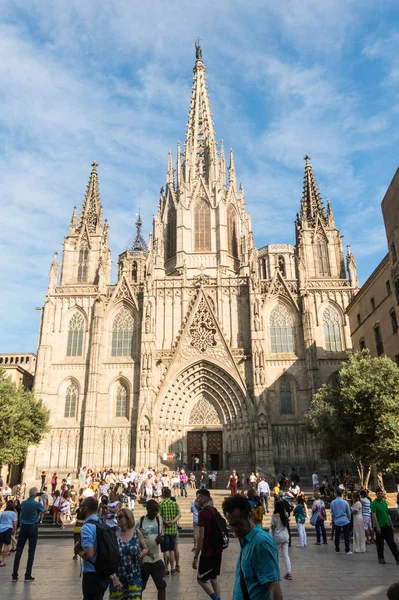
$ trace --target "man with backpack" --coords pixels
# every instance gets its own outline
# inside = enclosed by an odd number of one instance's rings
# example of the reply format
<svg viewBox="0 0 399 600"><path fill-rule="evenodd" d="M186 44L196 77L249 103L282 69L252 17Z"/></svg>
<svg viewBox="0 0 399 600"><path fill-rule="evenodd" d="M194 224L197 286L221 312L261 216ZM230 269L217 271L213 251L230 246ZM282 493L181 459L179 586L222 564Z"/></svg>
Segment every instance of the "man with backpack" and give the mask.
<svg viewBox="0 0 399 600"><path fill-rule="evenodd" d="M74 552L83 559L82 571L83 575L82 582L83 600L102 600L109 583L109 579L117 570L119 563L119 549L114 531L101 522L100 518L96 514L98 506L97 500L91 496L83 499L81 506L81 512L85 519L84 523L81 530L81 539L75 546Z"/></svg>
<svg viewBox="0 0 399 600"><path fill-rule="evenodd" d="M143 592L151 575L158 592L158 600L165 600L166 592L165 566L159 550L159 545L163 540L163 532L162 521L158 515L159 511L157 500L151 499L146 504L147 513L136 522L136 526L141 530L148 549L148 553L143 559L143 563L141 567L142 581L142 590Z"/></svg>
<svg viewBox="0 0 399 600"><path fill-rule="evenodd" d="M197 493L197 501L200 509L199 514L199 533L197 545L192 565L193 569L198 569L197 580L199 584L212 600L220 600L220 586L217 578L220 574L222 555L223 550L228 546L228 539L226 523L222 516L211 504L211 496L209 490L205 489L200 489Z"/></svg>

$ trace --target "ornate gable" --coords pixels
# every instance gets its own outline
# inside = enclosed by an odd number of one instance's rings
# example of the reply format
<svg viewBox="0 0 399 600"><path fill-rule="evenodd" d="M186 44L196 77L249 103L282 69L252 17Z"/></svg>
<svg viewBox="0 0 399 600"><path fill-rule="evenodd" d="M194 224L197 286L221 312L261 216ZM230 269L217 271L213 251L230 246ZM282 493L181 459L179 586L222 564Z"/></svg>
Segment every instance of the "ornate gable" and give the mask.
<svg viewBox="0 0 399 600"><path fill-rule="evenodd" d="M273 297L280 296L284 296L290 300L299 311L299 308L296 300L289 288L287 284L281 274L279 270L276 270L272 280L269 287L266 297L266 302Z"/></svg>
<svg viewBox="0 0 399 600"><path fill-rule="evenodd" d="M136 297L124 273L121 277L112 294L110 305L111 305L121 300L126 300L133 304L138 311L138 306Z"/></svg>

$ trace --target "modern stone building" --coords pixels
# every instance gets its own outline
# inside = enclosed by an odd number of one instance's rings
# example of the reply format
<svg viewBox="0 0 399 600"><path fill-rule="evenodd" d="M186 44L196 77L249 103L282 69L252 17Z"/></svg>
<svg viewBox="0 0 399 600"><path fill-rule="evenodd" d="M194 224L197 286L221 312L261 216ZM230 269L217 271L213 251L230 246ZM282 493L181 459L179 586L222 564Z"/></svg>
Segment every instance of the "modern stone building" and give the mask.
<svg viewBox="0 0 399 600"><path fill-rule="evenodd" d="M368 347L372 356L386 355L399 364L399 314L398 310L399 296L399 171L398 168L382 202L382 208L389 251L372 273L347 307L353 347L355 352Z"/></svg>
<svg viewBox="0 0 399 600"><path fill-rule="evenodd" d="M345 310L357 288L356 267L350 251L347 257L347 276L341 240L330 205L323 205L308 156L305 160L303 194L295 224L296 246L284 243L255 248L250 217L245 208L243 187L238 185L232 150L226 162L223 142L218 146L215 138L201 49L197 47L185 147L178 146L175 167L169 154L165 189L162 187L148 247L141 235L141 219L137 223L137 237L119 257L117 282L111 284L107 221L103 217L96 162L93 166L80 216L74 208L60 266L56 254L51 266L49 287L42 314L35 389L51 410L52 431L40 447L31 450L26 463L26 478L35 478L41 470L74 471L80 466L161 466L168 453L182 454L182 462L190 465L192 456L211 457L213 469L259 469L267 473L294 464L305 472L313 469L318 455L304 428L304 416L314 391L337 373L351 343Z"/></svg>

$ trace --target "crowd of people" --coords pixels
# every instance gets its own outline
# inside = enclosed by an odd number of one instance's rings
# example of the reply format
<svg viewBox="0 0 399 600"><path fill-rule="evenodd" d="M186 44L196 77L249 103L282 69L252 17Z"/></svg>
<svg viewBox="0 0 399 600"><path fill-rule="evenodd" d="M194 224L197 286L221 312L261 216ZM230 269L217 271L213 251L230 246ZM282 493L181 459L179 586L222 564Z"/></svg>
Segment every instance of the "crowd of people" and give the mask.
<svg viewBox="0 0 399 600"><path fill-rule="evenodd" d="M393 536L394 527L382 489L378 488L373 501L366 489L357 490L339 481L331 484L325 476L320 485L316 470L312 477L313 493L307 496L300 487L300 479L295 469L291 470L288 482L283 472L278 474L272 487L259 473L253 472L249 475L233 470L227 480L230 496L223 502L223 511L227 523L214 507L210 490L214 482L203 465L202 470L187 474L185 469L157 471L151 468L137 472L133 469L120 473L104 468L97 472L83 467L78 474L79 486L76 491L70 474L59 481L56 473L42 473L40 490L31 488L28 499L22 502L9 496L0 515L0 567L5 565L9 553L15 552L12 581L17 582L21 557L27 540L29 545L25 582L35 581L32 572L39 527L47 510L52 516L52 522L63 527L69 519L74 523L74 544L73 560L82 559L82 587L84 600L100 600L108 587L110 598L114 600L139 600L151 576L155 584L159 600L165 600L168 574L173 577L180 572L179 523L181 516L178 499L187 496L187 488L195 494L190 505L193 521L193 568L197 570L197 582L212 600L221 600L219 580L223 550L228 546L228 536L236 535L241 545L233 598L237 599L257 597L259 590L266 587L272 600L281 599L279 555L284 566L284 580L291 581L294 576L290 551L293 523L298 531L298 548L308 548L307 521L315 528L317 546L333 541L335 553L340 554L341 535L343 539L345 554L364 553L367 545L375 545L379 564L386 564L384 549L385 541L399 566L399 551ZM144 502L146 514L137 520L134 516L135 501ZM272 512L268 534L263 529L264 517ZM331 519L330 538L326 531L329 506ZM395 588L391 587L388 598L397 599ZM51 494L46 490L51 484Z"/></svg>

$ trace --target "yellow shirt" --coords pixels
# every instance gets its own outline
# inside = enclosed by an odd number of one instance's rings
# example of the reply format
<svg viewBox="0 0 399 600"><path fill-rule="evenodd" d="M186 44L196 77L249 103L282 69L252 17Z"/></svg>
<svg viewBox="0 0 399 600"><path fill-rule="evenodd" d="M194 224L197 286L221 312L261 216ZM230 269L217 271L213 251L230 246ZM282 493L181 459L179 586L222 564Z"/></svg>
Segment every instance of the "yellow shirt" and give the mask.
<svg viewBox="0 0 399 600"><path fill-rule="evenodd" d="M275 485L275 487L273 489L273 493L274 495L278 495L279 491L280 491L280 487L279 485Z"/></svg>

